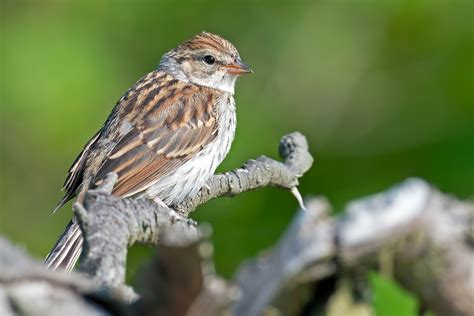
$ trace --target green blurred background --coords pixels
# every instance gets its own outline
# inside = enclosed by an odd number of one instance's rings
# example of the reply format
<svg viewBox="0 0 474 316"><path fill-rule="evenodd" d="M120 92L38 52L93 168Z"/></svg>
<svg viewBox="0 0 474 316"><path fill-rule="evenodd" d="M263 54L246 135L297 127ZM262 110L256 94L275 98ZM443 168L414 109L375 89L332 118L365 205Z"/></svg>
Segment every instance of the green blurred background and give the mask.
<svg viewBox="0 0 474 316"><path fill-rule="evenodd" d="M316 159L313 167L300 182L302 194L326 195L339 213L348 200L382 190L409 176L423 177L445 191L466 199L474 192L473 30L471 1L277 1L27 1L1 0L1 130L0 233L26 248L39 259L45 256L71 216L70 204L52 217L49 213L61 196L60 189L68 168L86 141L99 128L122 93L144 74L156 68L163 53L202 30L221 34L235 44L244 60L255 70L254 75L240 79L237 87L238 127L234 145L220 171L238 167L246 160L264 154L276 158L278 141L283 134L298 130L306 135ZM294 214L297 204L290 194L272 187L228 199L218 199L200 207L193 215L196 220L210 222L214 228L215 256L218 272L230 278L240 262L276 242ZM375 275L371 278L374 289L374 308L377 315L415 315L417 304L409 294L384 277ZM136 247L130 253L130 275L143 262L150 250Z"/></svg>

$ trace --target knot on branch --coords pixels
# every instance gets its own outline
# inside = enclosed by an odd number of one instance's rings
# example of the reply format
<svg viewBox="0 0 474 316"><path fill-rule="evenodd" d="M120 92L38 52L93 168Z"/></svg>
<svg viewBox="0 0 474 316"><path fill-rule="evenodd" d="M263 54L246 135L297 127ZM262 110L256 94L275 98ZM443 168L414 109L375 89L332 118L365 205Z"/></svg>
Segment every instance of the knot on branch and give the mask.
<svg viewBox="0 0 474 316"><path fill-rule="evenodd" d="M306 140L305 136L298 132L293 132L293 133L286 135L282 138L280 142L279 151L280 157L284 159L285 163L288 167L298 177L299 177L309 170L313 162L313 158L309 152L307 140Z"/></svg>

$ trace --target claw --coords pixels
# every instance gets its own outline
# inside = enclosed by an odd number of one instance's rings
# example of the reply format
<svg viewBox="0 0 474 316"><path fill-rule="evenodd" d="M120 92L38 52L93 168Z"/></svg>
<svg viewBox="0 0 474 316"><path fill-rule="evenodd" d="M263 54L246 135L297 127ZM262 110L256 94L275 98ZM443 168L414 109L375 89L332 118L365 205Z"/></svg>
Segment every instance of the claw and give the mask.
<svg viewBox="0 0 474 316"><path fill-rule="evenodd" d="M297 201L299 205L302 210L306 211L306 208L304 204L303 199L297 187L296 186L291 189L291 193L293 194Z"/></svg>

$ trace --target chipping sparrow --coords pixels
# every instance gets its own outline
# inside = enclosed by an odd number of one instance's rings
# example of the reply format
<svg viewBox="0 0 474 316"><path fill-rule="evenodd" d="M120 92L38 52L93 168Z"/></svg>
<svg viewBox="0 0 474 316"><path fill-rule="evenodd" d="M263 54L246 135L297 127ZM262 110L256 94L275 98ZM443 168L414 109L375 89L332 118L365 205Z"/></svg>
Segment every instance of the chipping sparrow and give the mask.
<svg viewBox="0 0 474 316"><path fill-rule="evenodd" d="M145 198L172 206L197 193L214 172L227 154L234 138L236 123L234 88L237 77L251 72L250 68L242 61L235 47L228 41L214 34L203 32L180 45L163 56L157 69L144 76L120 98L104 125L90 140L76 159L69 171L64 185L65 195L53 211L57 210L76 195L78 203L83 200L86 191L100 184L108 173L117 172L118 180L112 192L115 196ZM73 219L46 259L47 265L52 268L72 269L81 252L83 239L78 226Z"/></svg>

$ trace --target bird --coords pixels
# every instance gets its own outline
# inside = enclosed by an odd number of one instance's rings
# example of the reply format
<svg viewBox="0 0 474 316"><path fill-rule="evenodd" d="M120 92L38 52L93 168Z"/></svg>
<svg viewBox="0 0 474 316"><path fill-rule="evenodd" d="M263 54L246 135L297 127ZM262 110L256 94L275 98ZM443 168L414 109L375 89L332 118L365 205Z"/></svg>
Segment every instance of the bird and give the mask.
<svg viewBox="0 0 474 316"><path fill-rule="evenodd" d="M171 208L200 190L229 152L236 131L236 106L234 98L234 88L238 77L253 72L247 64L243 62L235 46L221 36L207 32L201 32L163 55L156 69L145 75L123 94L101 128L86 144L69 169L63 188L66 193L54 209L53 213L74 197L79 204L84 200L85 193L101 184L109 173L117 173L118 179L112 191L113 196L150 199ZM74 216L44 261L49 268L72 271L82 251L83 236Z"/></svg>

